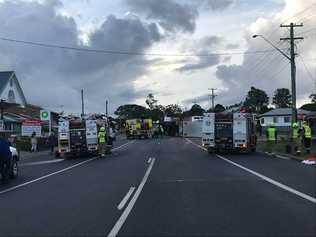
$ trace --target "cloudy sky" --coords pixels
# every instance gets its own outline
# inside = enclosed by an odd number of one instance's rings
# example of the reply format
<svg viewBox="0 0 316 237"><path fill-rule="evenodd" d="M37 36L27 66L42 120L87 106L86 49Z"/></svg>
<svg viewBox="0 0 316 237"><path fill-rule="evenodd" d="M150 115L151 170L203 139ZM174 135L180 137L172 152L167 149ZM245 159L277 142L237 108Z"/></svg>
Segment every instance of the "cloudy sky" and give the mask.
<svg viewBox="0 0 316 237"><path fill-rule="evenodd" d="M233 104L244 99L246 93L251 85L266 90L271 98L275 89L281 87L290 88L290 64L279 52L266 51L272 48L260 38L252 39L252 34L262 34L288 54L289 43L278 39L289 35L288 29L279 27L281 23L303 23L304 27L296 28L296 34L306 39L297 42L297 94L299 106L307 101L315 86L316 68L316 16L316 0L310 0L140 0L17 0L0 0L0 37L33 42L87 49L100 50L99 52L78 51L53 48L38 47L0 40L0 70L15 70L29 102L51 109L80 113L80 90L84 88L85 94L86 108L88 112L104 112L105 100L109 99L112 113L120 104L135 103L144 104L147 93L153 93L161 104L177 103L188 108L196 101L206 108L210 105L208 88L217 88L216 102L226 105ZM107 53L100 51L112 51Z"/></svg>

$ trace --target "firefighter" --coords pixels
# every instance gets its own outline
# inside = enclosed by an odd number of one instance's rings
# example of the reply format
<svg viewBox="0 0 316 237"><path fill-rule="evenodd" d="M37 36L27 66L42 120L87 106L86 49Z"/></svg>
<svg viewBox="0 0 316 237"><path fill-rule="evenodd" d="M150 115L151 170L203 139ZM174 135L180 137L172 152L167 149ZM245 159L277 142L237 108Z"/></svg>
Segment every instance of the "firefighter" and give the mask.
<svg viewBox="0 0 316 237"><path fill-rule="evenodd" d="M267 139L266 148L266 149L268 153L272 153L274 145L275 144L277 143L277 131L274 124L270 124L266 132Z"/></svg>
<svg viewBox="0 0 316 237"><path fill-rule="evenodd" d="M295 154L299 155L301 151L300 150L300 146L301 142L300 144L299 133L299 127L297 123L296 122L292 124L292 136L293 146L293 150Z"/></svg>
<svg viewBox="0 0 316 237"><path fill-rule="evenodd" d="M302 127L303 136L302 136L305 149L306 153L306 154L310 154L311 150L311 139L312 137L311 130L310 126L309 126L307 121L304 121Z"/></svg>
<svg viewBox="0 0 316 237"><path fill-rule="evenodd" d="M106 136L106 131L105 127L101 127L99 132L98 135L98 141L99 145L98 143L99 153L102 158L103 157L105 156L106 142L107 134Z"/></svg>

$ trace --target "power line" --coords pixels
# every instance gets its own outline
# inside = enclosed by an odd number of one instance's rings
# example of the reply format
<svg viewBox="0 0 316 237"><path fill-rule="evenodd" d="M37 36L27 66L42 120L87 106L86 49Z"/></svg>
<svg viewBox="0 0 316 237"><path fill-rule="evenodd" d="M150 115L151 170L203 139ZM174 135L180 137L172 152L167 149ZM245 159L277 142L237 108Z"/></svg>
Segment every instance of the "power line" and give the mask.
<svg viewBox="0 0 316 237"><path fill-rule="evenodd" d="M33 46L51 48L61 49L66 50L70 50L83 52L96 53L109 54L122 55L145 56L149 56L172 57L212 57L217 56L234 55L257 54L261 54L270 53L275 51L275 49L251 51L237 52L224 52L205 54L174 54L152 53L135 52L127 51L119 51L111 50L95 49L83 48L67 46L52 44L42 43L38 42L28 41L21 40L9 38L0 37L0 40L15 43L28 45Z"/></svg>
<svg viewBox="0 0 316 237"><path fill-rule="evenodd" d="M306 72L307 72L307 73L309 77L312 81L316 80L316 78L314 78L312 74L308 68L302 56L303 55L299 55L299 57L301 60Z"/></svg>

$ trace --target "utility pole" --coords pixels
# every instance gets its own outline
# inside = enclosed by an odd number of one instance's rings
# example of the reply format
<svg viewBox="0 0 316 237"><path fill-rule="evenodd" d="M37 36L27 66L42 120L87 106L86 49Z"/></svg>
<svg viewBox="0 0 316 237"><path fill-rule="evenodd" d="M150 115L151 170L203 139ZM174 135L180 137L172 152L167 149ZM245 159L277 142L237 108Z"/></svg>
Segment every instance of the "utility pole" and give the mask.
<svg viewBox="0 0 316 237"><path fill-rule="evenodd" d="M215 108L214 104L214 100L217 95L214 94L214 91L218 89L215 88L210 88L208 89L212 91L210 97L211 97L212 107L211 106L213 113Z"/></svg>
<svg viewBox="0 0 316 237"><path fill-rule="evenodd" d="M297 27L303 27L303 24L298 24L290 23L290 25L285 25L281 24L280 27L290 28L290 37L284 38L280 38L280 40L289 40L290 42L290 53L291 73L291 82L292 102L292 123L293 123L297 122L297 118L296 99L296 72L295 55L296 57L295 48L295 40L302 40L305 38L301 37L295 37L294 34L294 28Z"/></svg>
<svg viewBox="0 0 316 237"><path fill-rule="evenodd" d="M82 88L81 92L81 96L82 108L81 118L84 118L84 92Z"/></svg>

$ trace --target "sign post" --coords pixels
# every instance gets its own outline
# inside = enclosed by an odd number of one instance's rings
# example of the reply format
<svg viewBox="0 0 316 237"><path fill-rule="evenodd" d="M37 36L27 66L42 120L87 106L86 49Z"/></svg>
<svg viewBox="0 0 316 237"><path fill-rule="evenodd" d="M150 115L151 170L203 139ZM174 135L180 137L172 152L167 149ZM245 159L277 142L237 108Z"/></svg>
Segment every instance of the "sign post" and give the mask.
<svg viewBox="0 0 316 237"><path fill-rule="evenodd" d="M41 110L40 113L40 119L43 121L48 121L49 127L49 135L51 135L51 112L47 110Z"/></svg>

